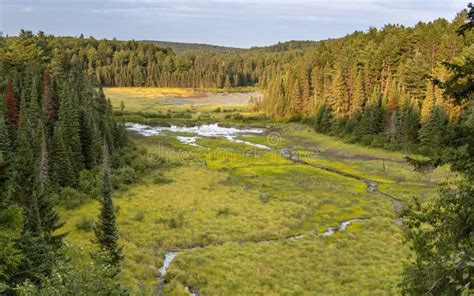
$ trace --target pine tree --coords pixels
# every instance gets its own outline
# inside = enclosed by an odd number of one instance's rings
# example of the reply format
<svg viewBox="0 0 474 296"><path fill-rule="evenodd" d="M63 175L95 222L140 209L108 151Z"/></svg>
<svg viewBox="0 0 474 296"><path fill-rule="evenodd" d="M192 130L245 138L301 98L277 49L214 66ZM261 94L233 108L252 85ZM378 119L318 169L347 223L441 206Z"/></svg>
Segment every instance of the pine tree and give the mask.
<svg viewBox="0 0 474 296"><path fill-rule="evenodd" d="M75 178L74 171L72 165L70 161L69 154L68 150L64 142L63 130L60 122L57 122L54 128L53 137L51 143L51 165L52 177L51 175L52 182L56 187L61 186L73 186L75 183Z"/></svg>
<svg viewBox="0 0 474 296"><path fill-rule="evenodd" d="M29 280L38 285L41 279L50 274L54 264L54 254L51 248L44 238L38 206L36 193L33 193L26 208L26 217L23 232L17 243L18 249L20 250L23 257L14 280L15 283L21 283L26 280Z"/></svg>
<svg viewBox="0 0 474 296"><path fill-rule="evenodd" d="M3 116L0 113L0 187L2 188L2 192L0 192L0 199L9 199L14 189L12 184L14 171L12 158L13 154L9 132Z"/></svg>
<svg viewBox="0 0 474 296"><path fill-rule="evenodd" d="M364 91L361 71L358 71L357 75L354 82L354 83L351 106L351 115L358 114L362 113L364 105L366 101L365 93Z"/></svg>
<svg viewBox="0 0 474 296"><path fill-rule="evenodd" d="M74 175L77 177L79 173L84 167L84 157L82 154L82 146L80 140L79 106L77 105L78 97L75 92L76 90L72 87L72 83L69 81L65 86L61 100L59 115L59 120L61 123L63 138L68 140L64 143L68 149L71 164L73 168Z"/></svg>
<svg viewBox="0 0 474 296"><path fill-rule="evenodd" d="M296 79L290 91L288 99L289 101L289 107L288 114L289 116L293 116L300 115L302 111L303 107L303 98L301 92L299 81L300 80Z"/></svg>
<svg viewBox="0 0 474 296"><path fill-rule="evenodd" d="M48 147L45 128L43 126L40 137L41 141L40 150L40 154L38 158L36 177L35 183L36 185L36 190L38 197L38 209L41 219L42 228L45 240L50 246L52 250L57 251L62 245L62 240L65 234L55 234L56 231L64 225L60 222L60 218L55 209L55 204L50 195L51 191L50 180L50 173Z"/></svg>
<svg viewBox="0 0 474 296"><path fill-rule="evenodd" d="M401 141L406 144L410 143L415 144L418 142L418 132L420 125L420 117L418 103L413 101L411 98L407 98L405 103L403 105L401 111Z"/></svg>
<svg viewBox="0 0 474 296"><path fill-rule="evenodd" d="M50 130L52 130L53 124L56 118L54 101L53 100L53 92L49 73L46 69L43 74L43 78L42 87L43 85L42 102L43 116L45 123Z"/></svg>
<svg viewBox="0 0 474 296"><path fill-rule="evenodd" d="M422 123L426 122L430 117L435 104L434 91L434 87L431 81L430 81L427 86L426 91L426 95L422 103L421 114L421 118L420 118Z"/></svg>
<svg viewBox="0 0 474 296"><path fill-rule="evenodd" d="M340 70L336 70L330 86L329 93L330 97L329 98L331 103L331 107L333 111L334 118L337 120L348 117L350 108L349 98L346 91L341 71Z"/></svg>
<svg viewBox="0 0 474 296"><path fill-rule="evenodd" d="M19 115L16 100L14 96L13 84L12 80L9 80L7 85L6 94L6 101L9 119L11 125L16 128L18 126L19 120Z"/></svg>
<svg viewBox="0 0 474 296"><path fill-rule="evenodd" d="M443 109L439 106L435 106L432 112L429 117L423 122L419 131L419 136L420 144L427 149L431 150L438 151L443 149L447 140L447 135L448 131L447 128L448 120L446 115Z"/></svg>
<svg viewBox="0 0 474 296"><path fill-rule="evenodd" d="M224 84L224 88L228 89L232 87L232 86L229 75L227 73Z"/></svg>
<svg viewBox="0 0 474 296"><path fill-rule="evenodd" d="M97 226L95 230L96 241L99 245L101 252L105 253L108 257L109 263L114 267L119 268L122 258L122 249L118 243L119 233L116 224L116 217L112 197L112 189L110 177L109 158L107 145L104 139L103 150L102 148L103 157L102 180L101 188L102 192L102 204L100 213L98 219Z"/></svg>
<svg viewBox="0 0 474 296"><path fill-rule="evenodd" d="M25 96L22 95L20 106L20 111L16 143L15 164L16 172L15 176L18 187L17 197L20 204L24 206L28 198L32 192L31 188L33 173L34 155L33 136L30 121L28 117L28 113Z"/></svg>

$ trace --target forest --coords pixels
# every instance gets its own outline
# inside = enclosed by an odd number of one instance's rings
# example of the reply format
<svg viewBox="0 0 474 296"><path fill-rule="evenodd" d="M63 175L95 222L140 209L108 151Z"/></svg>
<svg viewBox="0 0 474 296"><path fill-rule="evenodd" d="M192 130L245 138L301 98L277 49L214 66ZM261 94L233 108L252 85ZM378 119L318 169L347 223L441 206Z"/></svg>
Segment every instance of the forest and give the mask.
<svg viewBox="0 0 474 296"><path fill-rule="evenodd" d="M126 130L125 105L113 105L103 92L105 87L189 88L195 90L229 91L245 87L264 93L262 98L252 98L248 109L270 123L301 124L319 133L336 137L347 143L405 153L405 160L419 173L431 173L437 168L447 164L456 176L455 180L441 182L439 197L425 203L416 200L408 205L401 214L405 225L405 237L415 255L411 263L405 266L399 292L408 295L470 295L474 290L473 206L474 186L474 109L473 101L474 79L474 7L470 5L451 21L440 19L410 27L387 25L380 29L371 28L364 32L357 31L341 38L316 41L289 41L271 46L242 49L149 41L124 41L77 37L62 37L22 30L17 36L0 37L0 257L0 294L5 295L74 295L78 288L85 295L122 295L148 293L147 288L132 290L120 279L126 255L119 242L120 233L116 224L117 208L112 197L114 191L123 192L147 172L165 164L162 160L149 161L147 152L139 148ZM95 221L83 220L80 227L93 229L95 250L90 252L67 243L68 232L63 231L66 217L61 217L59 209L76 209L92 200L98 201L100 209ZM177 229L182 220L179 216L168 224ZM219 210L218 216L233 215L228 208ZM152 117L172 120L173 116L164 117L160 114ZM167 183L167 179L160 175L158 182ZM222 113L220 108L209 113ZM231 179L221 182L238 182Z"/></svg>

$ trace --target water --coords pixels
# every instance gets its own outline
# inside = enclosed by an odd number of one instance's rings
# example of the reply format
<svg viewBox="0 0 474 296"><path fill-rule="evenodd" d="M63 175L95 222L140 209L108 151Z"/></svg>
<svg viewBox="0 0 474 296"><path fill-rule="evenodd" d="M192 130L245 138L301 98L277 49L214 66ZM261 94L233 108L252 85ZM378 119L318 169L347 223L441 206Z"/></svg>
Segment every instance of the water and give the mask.
<svg viewBox="0 0 474 296"><path fill-rule="evenodd" d="M341 222L337 230L332 227L330 227L322 234L326 236L332 235L338 232L342 231L347 230L348 226L353 223L357 222L361 222L365 220L366 219L357 218L353 219Z"/></svg>
<svg viewBox="0 0 474 296"><path fill-rule="evenodd" d="M221 138L232 142L239 143L262 149L271 150L271 148L265 145L254 143L238 139L236 138L240 136L253 136L261 134L266 130L259 128L242 128L242 129L231 127L223 127L216 123L214 124L208 124L193 126L178 126L172 125L168 127L166 126L152 126L134 123L127 123L126 128L145 136L164 135L163 131L168 131L180 133L189 133L194 135L188 136L169 136L175 138L182 143L191 146L201 147L197 142L198 139L203 138Z"/></svg>
<svg viewBox="0 0 474 296"><path fill-rule="evenodd" d="M165 254L165 259L163 263L163 265L159 270L160 274L161 272L161 277L163 277L166 273L169 266L173 260L177 255L179 253L175 252L169 252Z"/></svg>

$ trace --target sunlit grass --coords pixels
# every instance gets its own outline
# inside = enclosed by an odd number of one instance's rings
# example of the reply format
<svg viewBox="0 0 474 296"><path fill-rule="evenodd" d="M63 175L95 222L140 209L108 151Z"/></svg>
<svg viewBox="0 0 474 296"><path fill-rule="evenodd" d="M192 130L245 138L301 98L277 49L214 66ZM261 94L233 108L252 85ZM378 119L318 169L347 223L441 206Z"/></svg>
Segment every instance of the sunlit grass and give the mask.
<svg viewBox="0 0 474 296"><path fill-rule="evenodd" d="M196 143L202 147L194 147L179 142L175 136L191 136L187 133L165 132L161 135L149 137L132 135L132 139L139 147L146 147L149 153L167 160L171 165L150 172L127 190L114 192L114 201L118 208L117 219L125 256L123 267L122 281L136 292L138 286L148 285L152 292L166 250L179 250L179 254L170 266L164 291L171 295L188 295L185 286L196 288L204 295L256 294L263 295L295 294L338 295L399 295L397 286L405 259L410 252L408 246L403 245L401 230L394 222L397 217L391 201L381 195L367 192L365 182L302 164L296 164L282 156L277 150L290 147L306 162L321 165L347 173L379 182L379 190L406 201L416 194L425 200L432 198L435 185L449 174L449 168L441 168L428 175L415 172L405 161L405 154L349 144L324 135L319 135L304 125L271 123L260 121L261 126L268 126L270 131L263 135L238 137L238 139L269 146L271 151L219 138L200 138ZM64 230L69 231L68 242L93 250L93 232L76 229L77 222L85 217L96 218L99 205L95 200L72 211L61 210L61 216L68 217ZM225 112L215 112L216 106L208 105L199 111L192 109L192 120L235 125L246 125L245 121L234 119ZM166 91L119 90L119 98L132 101L143 92L143 101L151 101ZM337 228L340 222L363 217L364 221L352 224L347 230L328 237L320 235L329 227ZM140 120L148 120L152 123L169 124L186 123L188 119L172 118L149 119L139 116ZM145 105L139 100L131 107L141 111ZM287 238L296 235L304 235L302 239L292 240ZM175 94L187 96L186 90L179 90ZM119 99L112 99L116 108L120 103ZM254 116L251 112L244 116Z"/></svg>

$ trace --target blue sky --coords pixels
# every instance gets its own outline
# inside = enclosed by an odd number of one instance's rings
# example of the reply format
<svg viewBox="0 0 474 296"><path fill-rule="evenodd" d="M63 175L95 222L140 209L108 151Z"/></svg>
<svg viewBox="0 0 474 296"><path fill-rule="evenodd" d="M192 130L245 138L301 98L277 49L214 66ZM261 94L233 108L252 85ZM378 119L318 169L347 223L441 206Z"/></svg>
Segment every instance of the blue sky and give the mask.
<svg viewBox="0 0 474 296"><path fill-rule="evenodd" d="M82 33L86 36L92 35L97 38L141 39L205 43L241 47L259 46L273 44L279 41L296 40L317 40L343 36L356 30L366 30L371 26L380 27L388 23L395 23L413 27L418 21L429 21L441 17L450 20L467 5L468 0L357 0L353 1L345 0L259 0L190 0L172 1L150 0L135 1L131 0L83 0L79 1L53 0L46 1L40 0L0 0L0 29L4 34L15 35L23 28L36 32L41 30L48 34L77 36Z"/></svg>

